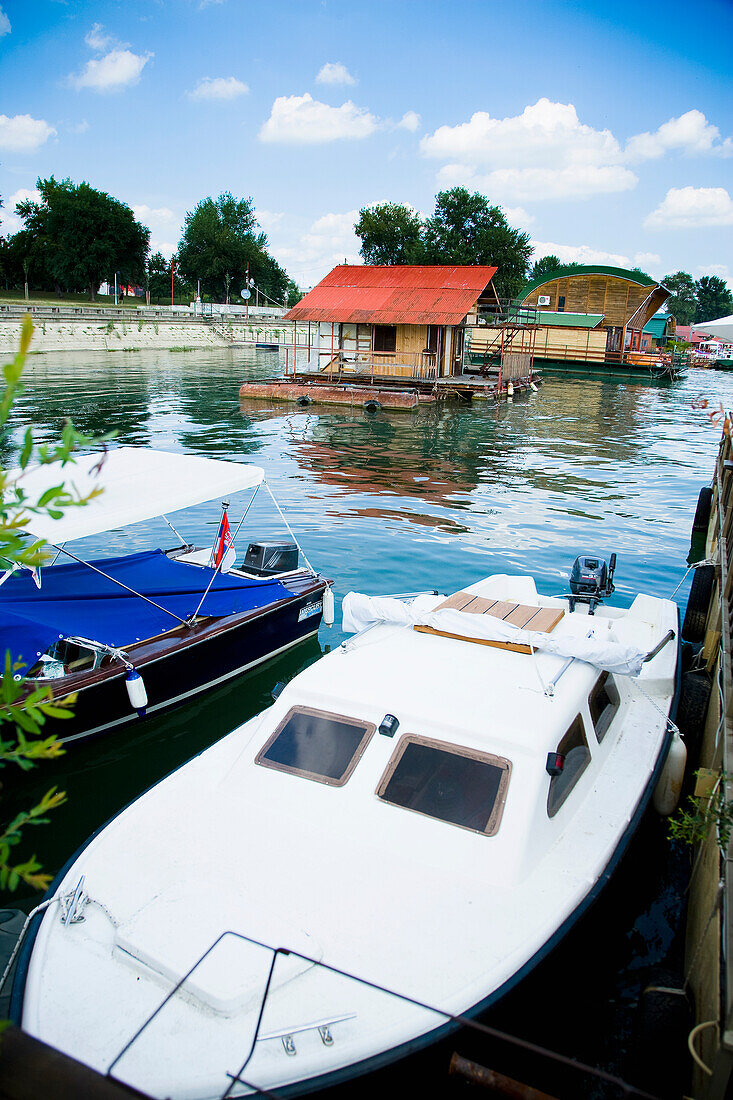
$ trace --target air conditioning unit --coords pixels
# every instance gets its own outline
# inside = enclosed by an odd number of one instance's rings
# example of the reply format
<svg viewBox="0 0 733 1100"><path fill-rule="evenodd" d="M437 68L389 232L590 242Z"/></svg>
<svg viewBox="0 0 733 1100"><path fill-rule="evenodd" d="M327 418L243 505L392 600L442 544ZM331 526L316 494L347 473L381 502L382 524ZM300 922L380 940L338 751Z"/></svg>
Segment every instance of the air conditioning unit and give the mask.
<svg viewBox="0 0 733 1100"><path fill-rule="evenodd" d="M549 295L542 295L538 297L538 302L539 306L549 306L551 300Z"/></svg>

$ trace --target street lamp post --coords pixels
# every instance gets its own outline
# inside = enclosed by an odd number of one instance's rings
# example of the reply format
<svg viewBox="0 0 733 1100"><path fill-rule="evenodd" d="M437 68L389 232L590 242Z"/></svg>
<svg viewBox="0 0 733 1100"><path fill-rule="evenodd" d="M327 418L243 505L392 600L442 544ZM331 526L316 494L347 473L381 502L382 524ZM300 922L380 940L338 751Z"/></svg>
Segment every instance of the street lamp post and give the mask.
<svg viewBox="0 0 733 1100"><path fill-rule="evenodd" d="M118 302L117 274L115 271L114 278L114 292L115 306L117 306Z"/></svg>

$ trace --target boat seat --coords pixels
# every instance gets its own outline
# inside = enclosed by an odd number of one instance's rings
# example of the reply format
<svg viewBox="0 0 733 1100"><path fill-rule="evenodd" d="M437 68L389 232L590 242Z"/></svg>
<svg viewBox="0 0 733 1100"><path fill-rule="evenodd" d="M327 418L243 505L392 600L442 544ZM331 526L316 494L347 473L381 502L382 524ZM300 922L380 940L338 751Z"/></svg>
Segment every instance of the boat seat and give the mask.
<svg viewBox="0 0 733 1100"><path fill-rule="evenodd" d="M477 596L469 592L459 591L446 599L433 610L437 611L447 609L457 610L464 613L489 615L503 620L519 628L548 633L554 629L566 613L563 608L527 605L511 600L493 600ZM476 643L496 648L530 654L532 651L530 646L519 643L483 639L442 631L423 625L417 625L413 628L419 632Z"/></svg>

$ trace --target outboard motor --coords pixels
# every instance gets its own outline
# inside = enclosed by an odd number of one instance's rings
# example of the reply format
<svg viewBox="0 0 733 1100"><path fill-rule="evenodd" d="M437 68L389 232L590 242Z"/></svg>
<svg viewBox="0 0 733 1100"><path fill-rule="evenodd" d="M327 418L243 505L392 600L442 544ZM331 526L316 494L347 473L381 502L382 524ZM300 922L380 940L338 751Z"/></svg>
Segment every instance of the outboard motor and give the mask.
<svg viewBox="0 0 733 1100"><path fill-rule="evenodd" d="M614 592L613 576L615 571L617 556L613 553L608 564L601 557L586 555L578 556L573 565L570 576L570 606L572 611L577 601L587 602L589 606L589 614L593 614L596 606L604 599Z"/></svg>
<svg viewBox="0 0 733 1100"><path fill-rule="evenodd" d="M262 539L249 544L242 567L244 571L265 577L292 571L297 569L299 557L297 543L290 541L286 541Z"/></svg>

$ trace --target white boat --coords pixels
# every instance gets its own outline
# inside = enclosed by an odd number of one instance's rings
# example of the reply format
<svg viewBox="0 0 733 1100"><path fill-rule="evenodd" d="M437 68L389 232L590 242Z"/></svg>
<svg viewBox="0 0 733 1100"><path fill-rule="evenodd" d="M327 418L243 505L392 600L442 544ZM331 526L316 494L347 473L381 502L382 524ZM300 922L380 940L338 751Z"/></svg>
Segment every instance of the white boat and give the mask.
<svg viewBox="0 0 733 1100"><path fill-rule="evenodd" d="M665 756L676 734L668 718L675 694L678 620L674 603L640 594L626 610L538 595L531 577L494 575L449 598L424 594L410 601L347 596L344 627L361 632L298 675L267 709L158 784L110 822L65 868L21 951L14 992L16 1017L27 1032L154 1097L203 1098L246 1095L255 1089L304 1091L358 1075L434 1040L459 1016L477 1013L507 992L546 954L599 892L627 844L655 787L667 782Z"/></svg>

